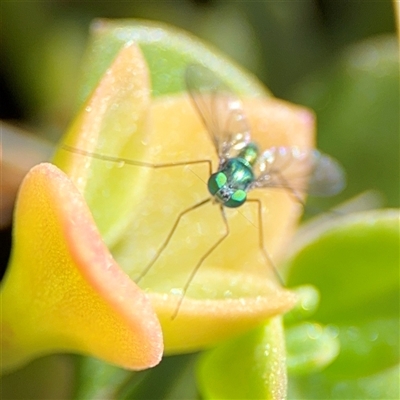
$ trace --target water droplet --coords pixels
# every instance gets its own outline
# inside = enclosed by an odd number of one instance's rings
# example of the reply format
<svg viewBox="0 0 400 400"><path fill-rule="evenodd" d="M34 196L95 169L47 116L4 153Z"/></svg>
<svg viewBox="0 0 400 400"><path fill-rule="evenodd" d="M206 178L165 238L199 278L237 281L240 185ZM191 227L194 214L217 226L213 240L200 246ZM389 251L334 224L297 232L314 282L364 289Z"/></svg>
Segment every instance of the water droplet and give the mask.
<svg viewBox="0 0 400 400"><path fill-rule="evenodd" d="M370 341L375 341L379 338L379 334L378 332L375 332L371 333L370 337Z"/></svg>
<svg viewBox="0 0 400 400"><path fill-rule="evenodd" d="M179 296L182 296L183 292L182 288L171 288L170 291L171 294Z"/></svg>
<svg viewBox="0 0 400 400"><path fill-rule="evenodd" d="M316 340L321 336L322 330L321 326L318 324L311 324L311 322L307 328L307 333L309 338L315 340Z"/></svg>
<svg viewBox="0 0 400 400"><path fill-rule="evenodd" d="M339 328L337 326L333 325L328 325L329 331L332 336L332 337L337 338L339 335Z"/></svg>
<svg viewBox="0 0 400 400"><path fill-rule="evenodd" d="M353 341L357 341L359 339L360 333L359 335L359 330L358 328L353 326L354 327L349 327L346 332L347 335L349 339Z"/></svg>

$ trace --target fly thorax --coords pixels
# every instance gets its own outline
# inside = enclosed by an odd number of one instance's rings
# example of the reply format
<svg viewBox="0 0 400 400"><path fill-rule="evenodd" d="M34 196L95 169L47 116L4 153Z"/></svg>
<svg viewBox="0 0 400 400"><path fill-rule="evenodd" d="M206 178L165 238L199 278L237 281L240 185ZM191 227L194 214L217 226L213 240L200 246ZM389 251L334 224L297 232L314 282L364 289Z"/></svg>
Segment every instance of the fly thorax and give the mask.
<svg viewBox="0 0 400 400"><path fill-rule="evenodd" d="M220 170L210 176L208 183L209 192L214 196L215 200L227 207L233 208L238 207L246 201L248 188L255 179L251 164L244 158L235 157L227 160L226 163L221 166Z"/></svg>

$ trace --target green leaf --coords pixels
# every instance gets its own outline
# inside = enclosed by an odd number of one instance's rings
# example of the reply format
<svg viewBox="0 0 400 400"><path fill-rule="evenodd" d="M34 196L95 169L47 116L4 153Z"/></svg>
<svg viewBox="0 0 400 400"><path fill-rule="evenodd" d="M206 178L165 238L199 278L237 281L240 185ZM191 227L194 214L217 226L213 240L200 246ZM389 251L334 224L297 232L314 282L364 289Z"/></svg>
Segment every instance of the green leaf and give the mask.
<svg viewBox="0 0 400 400"><path fill-rule="evenodd" d="M76 375L77 377L77 381L73 398L76 400L87 400L104 398L111 399L117 398L117 395L120 389L128 379L132 379L137 373L119 368L113 365L108 364L100 360L90 357L81 357L78 366Z"/></svg>
<svg viewBox="0 0 400 400"><path fill-rule="evenodd" d="M340 354L322 373L290 379L293 398L355 399L364 398L395 398L395 388L399 378L392 372L399 364L399 282L398 276L399 260L399 210L379 210L355 214L337 219L325 230L316 231L288 263L288 281L290 285L312 284L320 290L321 298L320 307L312 317L319 322L333 324L340 346ZM307 372L307 359L304 364L304 371ZM296 368L302 370L300 363ZM293 349L293 342L288 346Z"/></svg>
<svg viewBox="0 0 400 400"><path fill-rule="evenodd" d="M348 400L352 399L357 400L363 399L368 400L376 399L383 400L396 400L400 399L399 384L400 369L398 365L394 367L383 371L379 373L360 378L336 380L328 377L324 374L314 374L307 376L295 377L297 376L290 377L288 399L292 400L305 399L319 399L323 400L332 399L341 400L345 399Z"/></svg>
<svg viewBox="0 0 400 400"><path fill-rule="evenodd" d="M335 362L325 371L327 375L337 379L341 379L352 377L366 376L370 374L377 373L387 368L389 368L399 363L399 323L398 318L392 318L382 319L370 319L348 323L338 324L337 335L341 344L341 350L340 355Z"/></svg>
<svg viewBox="0 0 400 400"><path fill-rule="evenodd" d="M283 338L283 329L281 323L281 318L274 318L264 325L228 342L223 343L218 347L205 353L201 358L198 367L198 378L199 388L205 399L284 399L286 394L286 381L285 348Z"/></svg>
<svg viewBox="0 0 400 400"><path fill-rule="evenodd" d="M135 373L132 379L126 381L117 398L123 400L142 400L146 399L169 400L181 399L190 400L194 400L198 399L198 395L194 375L195 362L197 358L197 354L164 357L161 363L155 368L143 372Z"/></svg>
<svg viewBox="0 0 400 400"><path fill-rule="evenodd" d="M165 400L182 399L197 399L197 392L194 375L194 368L197 355L195 354L176 356L164 357L160 364L153 368L145 371L135 372L122 369L112 365L107 364L100 360L88 357L82 358L79 364L77 374L78 380L73 398L77 400L90 400L105 399L132 400L136 399L140 400L149 399Z"/></svg>
<svg viewBox="0 0 400 400"><path fill-rule="evenodd" d="M2 399L18 400L53 399L64 400L71 398L72 390L74 379L74 367L75 369L74 357L63 355L53 355L40 358L35 360L26 366L14 372L2 376L0 383Z"/></svg>
<svg viewBox="0 0 400 400"><path fill-rule="evenodd" d="M399 290L398 270L399 264L399 213L396 209L361 213L338 219L324 232L317 233L317 237L300 250L295 257L289 263L288 286L296 286L306 284L311 284L318 288L321 294L320 305L314 317L319 321L327 323L375 318L384 316L393 317L398 316L399 308L398 298Z"/></svg>
<svg viewBox="0 0 400 400"><path fill-rule="evenodd" d="M361 192L373 188L383 193L390 207L398 207L400 203L398 183L400 179L399 136L399 104L400 100L399 81L399 50L398 41L395 35L371 38L350 46L336 58L336 62L306 78L292 96L292 100L308 106L316 111L318 124L318 141L321 148L328 153L338 158L345 168L348 182L347 188L340 196L328 201L332 204L340 199L344 200ZM312 199L309 204L320 204L321 199Z"/></svg>

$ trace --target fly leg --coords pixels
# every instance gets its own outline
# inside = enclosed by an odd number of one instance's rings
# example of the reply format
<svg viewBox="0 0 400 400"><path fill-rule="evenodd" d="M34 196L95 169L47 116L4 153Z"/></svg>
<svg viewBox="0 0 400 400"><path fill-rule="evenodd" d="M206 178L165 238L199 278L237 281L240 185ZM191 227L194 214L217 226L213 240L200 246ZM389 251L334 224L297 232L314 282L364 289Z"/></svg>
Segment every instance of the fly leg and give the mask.
<svg viewBox="0 0 400 400"><path fill-rule="evenodd" d="M171 230L161 246L158 250L157 253L151 261L142 272L136 280L137 284L147 274L155 263L159 258L162 253L168 245L173 235L183 216L192 211L208 203L212 198L208 198L188 208L179 214Z"/></svg>
<svg viewBox="0 0 400 400"><path fill-rule="evenodd" d="M263 222L262 219L262 204L260 200L258 199L247 199L247 203L248 202L256 203L257 207L258 215L258 224L259 242L259 246L267 263L267 264L271 266L276 277L279 282L282 286L285 286L283 281L281 277L278 272L274 262L273 262L272 258L266 248L264 242Z"/></svg>
<svg viewBox="0 0 400 400"><path fill-rule="evenodd" d="M178 167L199 164L207 164L209 176L212 174L212 164L211 160L200 160L180 162L166 163L155 164L111 156L88 151L75 148L63 143L60 147L64 150L77 154L111 162L121 163L121 162L129 165L147 168L156 169ZM208 198L192 206L180 213L168 235L161 246L158 250L155 256L138 277L135 281L138 282L148 273L168 245L180 221L184 215L204 205L212 199ZM190 282L183 288L185 293ZM210 253L213 249L208 252L206 256ZM224 219L226 223L225 215ZM200 267L196 267L197 270Z"/></svg>
<svg viewBox="0 0 400 400"><path fill-rule="evenodd" d="M191 283L199 269L203 263L211 254L222 242L228 236L230 231L227 219L222 204L220 207L221 213L226 230L222 237L216 241L200 259L192 271L182 289L182 293L179 299L175 310L171 318L173 320L175 319L178 313L186 293Z"/></svg>

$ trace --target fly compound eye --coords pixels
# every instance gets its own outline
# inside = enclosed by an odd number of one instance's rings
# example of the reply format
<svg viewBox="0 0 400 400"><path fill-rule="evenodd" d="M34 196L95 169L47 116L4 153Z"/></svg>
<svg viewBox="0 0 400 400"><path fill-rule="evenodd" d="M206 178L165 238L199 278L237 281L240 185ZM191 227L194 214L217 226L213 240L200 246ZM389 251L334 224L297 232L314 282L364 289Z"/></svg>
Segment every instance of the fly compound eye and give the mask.
<svg viewBox="0 0 400 400"><path fill-rule="evenodd" d="M234 191L229 200L228 200L223 204L227 207L231 208L235 208L240 206L245 202L247 198L247 194L246 191L240 189L235 191Z"/></svg>
<svg viewBox="0 0 400 400"><path fill-rule="evenodd" d="M209 177L208 184L208 189L211 195L215 196L225 185L227 183L227 179L226 175L222 172L218 172L213 174Z"/></svg>

